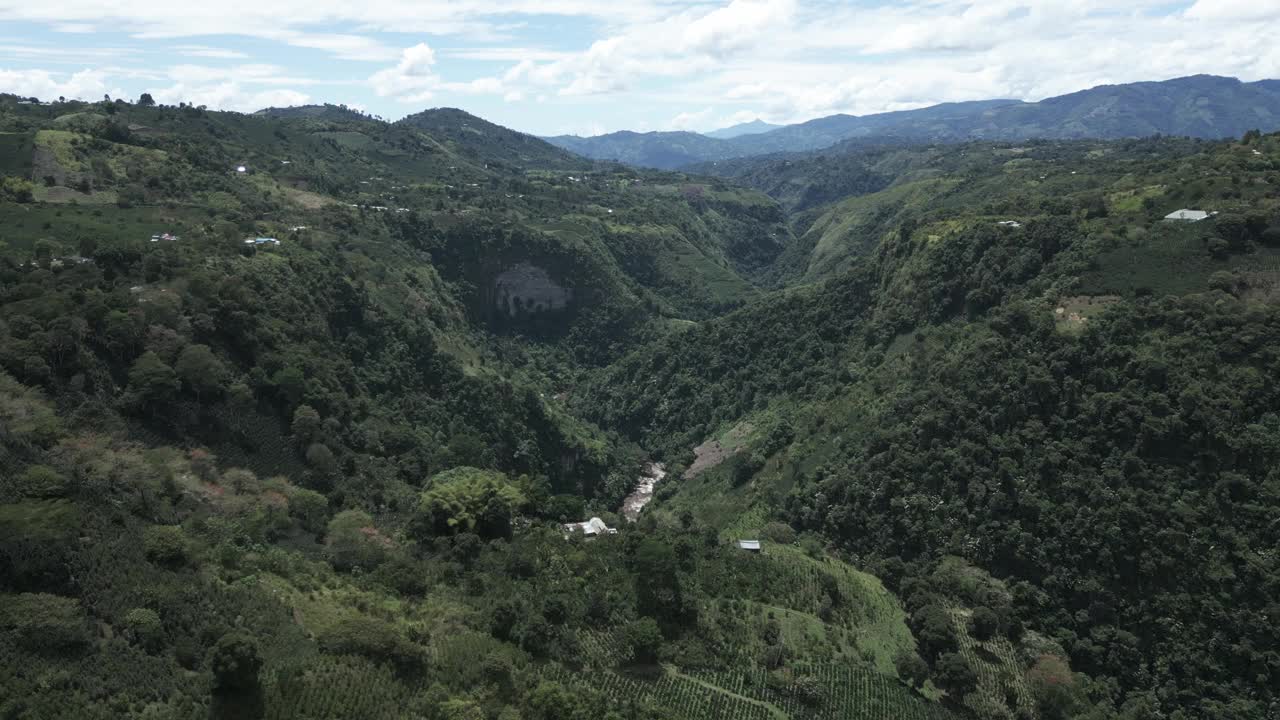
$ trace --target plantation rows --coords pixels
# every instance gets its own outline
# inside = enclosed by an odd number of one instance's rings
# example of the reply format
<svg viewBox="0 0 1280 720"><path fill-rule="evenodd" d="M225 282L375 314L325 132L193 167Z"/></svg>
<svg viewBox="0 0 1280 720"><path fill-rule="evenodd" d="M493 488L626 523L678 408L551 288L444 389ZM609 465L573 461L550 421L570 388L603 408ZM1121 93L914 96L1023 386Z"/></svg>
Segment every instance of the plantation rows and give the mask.
<svg viewBox="0 0 1280 720"><path fill-rule="evenodd" d="M631 702L653 705L685 720L776 720L774 715L764 706L701 685L689 679L667 672L652 680L631 678L612 671L602 671L587 673L574 673L558 665L547 670L549 677L570 687L588 687L621 704Z"/></svg>
<svg viewBox="0 0 1280 720"><path fill-rule="evenodd" d="M742 671L700 671L692 674L702 680L747 697L768 702L780 708L793 720L940 720L951 717L945 709L918 696L890 677L871 670L835 664L824 664L798 668L790 679L784 679L762 669Z"/></svg>
<svg viewBox="0 0 1280 720"><path fill-rule="evenodd" d="M343 656L320 656L304 668L280 674L266 689L266 720L353 720L365 718L371 720L396 717L410 694L409 689L396 680L390 669L359 657Z"/></svg>
<svg viewBox="0 0 1280 720"><path fill-rule="evenodd" d="M1031 691L1011 643L1003 637L994 638L985 643L979 643L968 635L965 619L958 613L953 616L961 642L961 653L970 664L978 678L978 691L997 702L1007 703L1006 688L1012 689L1016 697L1016 706L1009 710L1025 709L1029 712L1034 710L1035 705Z"/></svg>
<svg viewBox="0 0 1280 720"><path fill-rule="evenodd" d="M617 665L626 659L627 649L620 644L615 633L607 631L581 630L577 635L581 653L591 663L602 666L612 667Z"/></svg>

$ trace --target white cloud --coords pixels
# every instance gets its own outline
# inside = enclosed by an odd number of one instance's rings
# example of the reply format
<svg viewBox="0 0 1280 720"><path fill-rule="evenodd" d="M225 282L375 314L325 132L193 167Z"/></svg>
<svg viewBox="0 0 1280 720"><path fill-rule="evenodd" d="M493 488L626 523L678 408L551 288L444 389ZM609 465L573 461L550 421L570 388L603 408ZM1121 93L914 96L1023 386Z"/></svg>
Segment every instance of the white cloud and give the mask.
<svg viewBox="0 0 1280 720"><path fill-rule="evenodd" d="M47 101L62 96L72 99L99 100L104 94L123 95L119 88L109 88L107 76L99 70L86 69L73 73L54 73L43 69L21 70L0 69L0 89L22 96L33 96Z"/></svg>
<svg viewBox="0 0 1280 720"><path fill-rule="evenodd" d="M202 45L179 45L171 48L174 53L189 57L198 57L216 59L247 59L248 55L238 51Z"/></svg>
<svg viewBox="0 0 1280 720"><path fill-rule="evenodd" d="M779 29L789 23L795 11L795 0L733 0L728 4L688 23L683 30L684 50L695 53L706 53L720 58L733 51L748 47L763 35Z"/></svg>
<svg viewBox="0 0 1280 720"><path fill-rule="evenodd" d="M416 45L402 50L399 61L394 67L386 68L375 73L369 79L372 88L379 97L395 97L405 102L418 102L430 99L433 95L433 90L441 85L441 79L434 73L435 53L424 41Z"/></svg>
<svg viewBox="0 0 1280 720"><path fill-rule="evenodd" d="M707 129L709 120L713 112L712 108L709 107L698 111L692 111L679 113L668 122L668 129L675 130L695 131L699 129Z"/></svg>
<svg viewBox="0 0 1280 720"><path fill-rule="evenodd" d="M268 107L283 107L307 104L310 100L309 95L290 89L251 90L236 81L204 84L177 83L169 87L159 89L152 94L158 103L175 105L181 102L197 105L205 105L214 109L251 112Z"/></svg>
<svg viewBox="0 0 1280 720"><path fill-rule="evenodd" d="M1248 21L1280 18L1280 5L1262 0L1198 0L1185 13L1187 17L1199 20L1222 21Z"/></svg>

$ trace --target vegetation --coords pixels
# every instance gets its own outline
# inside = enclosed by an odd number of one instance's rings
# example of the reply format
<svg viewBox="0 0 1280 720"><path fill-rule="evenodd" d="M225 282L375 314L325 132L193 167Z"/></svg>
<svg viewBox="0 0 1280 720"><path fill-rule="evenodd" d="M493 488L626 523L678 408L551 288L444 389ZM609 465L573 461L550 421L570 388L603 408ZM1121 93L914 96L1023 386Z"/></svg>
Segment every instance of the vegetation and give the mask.
<svg viewBox="0 0 1280 720"><path fill-rule="evenodd" d="M734 163L721 179L595 164L454 110L432 111L390 124L335 105L235 115L139 102L29 104L0 96L0 143L24 155L0 166L0 580L0 716L19 718L770 718L1269 718L1280 690L1274 544L1280 399L1267 380L1280 372L1275 255L1280 229L1280 134L1217 142L1171 139L838 148L827 154ZM666 473L636 523L620 512L641 477ZM595 517L617 532L588 537L561 525ZM1218 213L1196 224L1161 220L1182 206Z"/></svg>

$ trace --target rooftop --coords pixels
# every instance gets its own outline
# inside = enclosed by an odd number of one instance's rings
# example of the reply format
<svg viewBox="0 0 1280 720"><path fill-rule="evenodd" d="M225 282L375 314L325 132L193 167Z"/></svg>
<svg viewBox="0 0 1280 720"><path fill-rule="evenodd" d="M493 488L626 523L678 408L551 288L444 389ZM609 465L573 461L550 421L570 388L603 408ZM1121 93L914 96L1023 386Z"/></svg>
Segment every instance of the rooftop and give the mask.
<svg viewBox="0 0 1280 720"><path fill-rule="evenodd" d="M1180 209L1165 216L1164 220L1197 222L1205 219L1216 213L1206 212L1201 210L1185 209Z"/></svg>

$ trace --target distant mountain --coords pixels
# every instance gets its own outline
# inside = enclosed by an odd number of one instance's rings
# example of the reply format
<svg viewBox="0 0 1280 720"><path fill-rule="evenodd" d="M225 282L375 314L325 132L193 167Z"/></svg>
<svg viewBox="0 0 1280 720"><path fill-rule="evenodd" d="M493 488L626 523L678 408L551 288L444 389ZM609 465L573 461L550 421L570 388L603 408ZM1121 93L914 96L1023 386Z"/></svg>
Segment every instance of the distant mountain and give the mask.
<svg viewBox="0 0 1280 720"><path fill-rule="evenodd" d="M742 136L759 134L778 129L785 126L771 124L758 119L752 121L705 133L703 135L718 139L729 139Z"/></svg>
<svg viewBox="0 0 1280 720"><path fill-rule="evenodd" d="M703 136L696 142L688 139L689 133L616 133L596 138L548 138L551 142L588 157L614 159L631 164L672 169L689 164L781 152L796 152L826 148L848 139L891 140L898 142L949 142L976 139L1006 140L1145 137L1157 134L1209 138L1235 137L1255 128L1268 131L1280 128L1280 81L1266 80L1246 84L1233 78L1199 75L1165 81L1103 86L1031 103L1008 99L941 104L921 109L861 116L834 115L757 134L741 135L725 139Z"/></svg>
<svg viewBox="0 0 1280 720"><path fill-rule="evenodd" d="M621 131L603 135L585 138L571 135L566 135L544 138L547 142L589 158L605 160L613 160L637 166L671 169L709 160L726 159L739 156L727 141L689 132L660 132L638 133L630 131Z"/></svg>
<svg viewBox="0 0 1280 720"><path fill-rule="evenodd" d="M475 162L512 167L536 167L544 169L581 169L590 167L590 163L576 155L537 137L505 128L455 108L436 108L408 116L395 123L398 127L414 129L428 133L432 138L449 146L451 150Z"/></svg>

